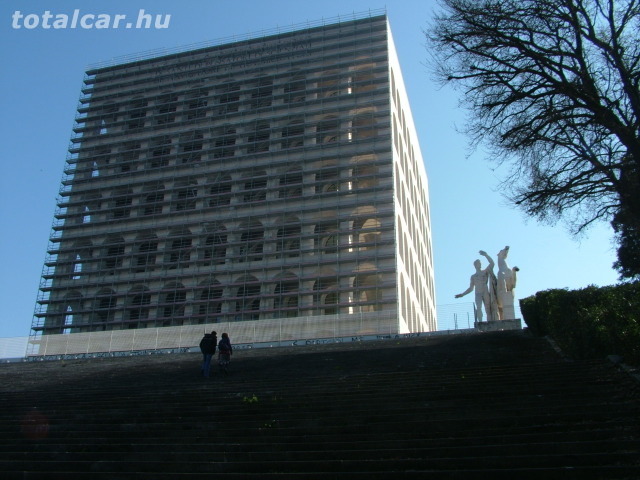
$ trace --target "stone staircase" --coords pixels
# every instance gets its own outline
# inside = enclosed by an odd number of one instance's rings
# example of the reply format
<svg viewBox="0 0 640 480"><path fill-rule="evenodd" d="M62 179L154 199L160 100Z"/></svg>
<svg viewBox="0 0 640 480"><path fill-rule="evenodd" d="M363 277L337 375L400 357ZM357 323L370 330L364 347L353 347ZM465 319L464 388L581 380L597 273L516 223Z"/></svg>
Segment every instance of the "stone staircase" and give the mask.
<svg viewBox="0 0 640 480"><path fill-rule="evenodd" d="M0 470L2 479L251 479L255 478L326 479L640 479L640 389L637 381L608 362L573 362L558 355L546 340L529 336L525 331L501 332L236 351L228 376L216 371L208 380L199 375L200 354L155 355L0 365Z"/></svg>

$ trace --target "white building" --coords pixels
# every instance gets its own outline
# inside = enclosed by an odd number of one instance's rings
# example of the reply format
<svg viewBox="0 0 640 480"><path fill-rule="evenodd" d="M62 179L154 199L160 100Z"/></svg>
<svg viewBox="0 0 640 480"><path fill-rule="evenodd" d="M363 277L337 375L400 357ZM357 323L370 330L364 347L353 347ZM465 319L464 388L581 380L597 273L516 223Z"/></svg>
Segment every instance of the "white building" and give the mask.
<svg viewBox="0 0 640 480"><path fill-rule="evenodd" d="M366 16L336 23L309 25L302 29L91 69L87 72L62 185L33 325L34 335L278 319L313 318L334 314L337 322L348 322L351 315L392 318L399 333L437 330L427 177L386 15Z"/></svg>

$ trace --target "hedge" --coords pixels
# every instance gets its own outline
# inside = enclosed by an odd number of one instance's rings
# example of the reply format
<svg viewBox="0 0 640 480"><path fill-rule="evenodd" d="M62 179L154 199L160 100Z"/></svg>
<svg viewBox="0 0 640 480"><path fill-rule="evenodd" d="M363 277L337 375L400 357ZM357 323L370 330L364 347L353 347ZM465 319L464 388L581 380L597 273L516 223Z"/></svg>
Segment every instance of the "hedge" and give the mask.
<svg viewBox="0 0 640 480"><path fill-rule="evenodd" d="M533 335L550 336L566 354L577 359L599 358L613 354L622 356L627 364L640 365L640 281L612 286L602 287L590 286L580 290L554 289L539 292L532 296L520 300L521 311L525 322Z"/></svg>

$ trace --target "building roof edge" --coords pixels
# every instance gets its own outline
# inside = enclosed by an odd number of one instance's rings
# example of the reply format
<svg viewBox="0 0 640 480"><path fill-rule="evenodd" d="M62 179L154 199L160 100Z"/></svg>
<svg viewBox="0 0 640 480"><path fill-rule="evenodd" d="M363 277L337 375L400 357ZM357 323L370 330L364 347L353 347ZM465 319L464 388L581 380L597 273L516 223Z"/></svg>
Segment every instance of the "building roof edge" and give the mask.
<svg viewBox="0 0 640 480"><path fill-rule="evenodd" d="M382 18L387 16L386 8L370 9L365 12L356 12L346 15L340 15L319 20L303 22L282 27L278 26L273 28L240 35L234 35L206 41L169 48L154 49L129 55L114 57L109 60L96 63L87 66L86 75L94 75L115 68L123 68L140 62L155 61L161 58L164 59L190 52L200 51L225 45L248 43L255 41L305 30L335 26L340 24L354 22L362 20Z"/></svg>

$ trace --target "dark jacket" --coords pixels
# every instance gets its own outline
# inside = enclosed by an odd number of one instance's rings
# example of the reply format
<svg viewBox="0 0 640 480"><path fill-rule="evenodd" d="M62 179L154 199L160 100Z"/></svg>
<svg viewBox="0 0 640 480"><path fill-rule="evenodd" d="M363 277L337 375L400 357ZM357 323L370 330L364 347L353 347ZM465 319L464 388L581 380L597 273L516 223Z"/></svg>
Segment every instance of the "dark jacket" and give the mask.
<svg viewBox="0 0 640 480"><path fill-rule="evenodd" d="M232 347L230 343L230 341L228 337L223 337L220 341L218 345L219 351L222 354L232 354Z"/></svg>
<svg viewBox="0 0 640 480"><path fill-rule="evenodd" d="M199 345L202 353L205 354L211 354L211 355L215 354L216 348L216 344L217 338L211 334L207 333L201 340Z"/></svg>

